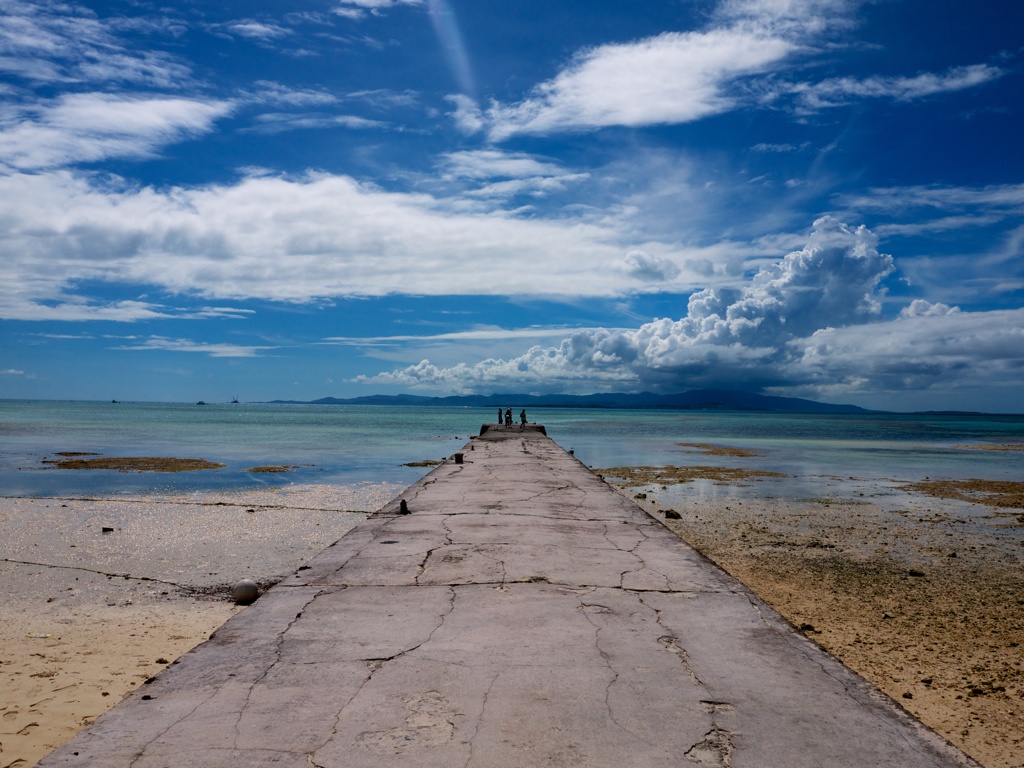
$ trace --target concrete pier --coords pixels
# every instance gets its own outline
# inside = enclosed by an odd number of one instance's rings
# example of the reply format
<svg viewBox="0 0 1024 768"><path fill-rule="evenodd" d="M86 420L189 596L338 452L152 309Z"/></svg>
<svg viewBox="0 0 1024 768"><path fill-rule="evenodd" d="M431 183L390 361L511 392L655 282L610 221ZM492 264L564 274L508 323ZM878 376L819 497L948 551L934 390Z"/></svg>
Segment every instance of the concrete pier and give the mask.
<svg viewBox="0 0 1024 768"><path fill-rule="evenodd" d="M247 768L349 768L379 766L745 766L795 768L802 766L916 767L976 765L799 633L733 578L710 563L534 428L490 428L461 449L462 463L446 462L223 626L215 635L42 761L40 766Z"/></svg>

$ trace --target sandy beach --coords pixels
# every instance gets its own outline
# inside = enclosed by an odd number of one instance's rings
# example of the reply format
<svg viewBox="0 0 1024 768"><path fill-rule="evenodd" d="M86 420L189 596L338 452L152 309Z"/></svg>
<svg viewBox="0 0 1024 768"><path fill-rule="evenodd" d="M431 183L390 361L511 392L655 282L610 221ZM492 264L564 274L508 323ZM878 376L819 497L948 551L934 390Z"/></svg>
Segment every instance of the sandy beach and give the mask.
<svg viewBox="0 0 1024 768"><path fill-rule="evenodd" d="M665 521L673 531L745 583L806 635L856 671L937 732L988 768L1021 768L1024 759L1024 508L992 505L992 500L1015 504L1024 483L936 485L862 482L855 478L820 477L820 496L798 500L774 499L774 478L696 467L661 474L658 484L639 484L652 477L631 467L636 485L624 484L623 491L662 520L669 509L680 516Z"/></svg>
<svg viewBox="0 0 1024 768"><path fill-rule="evenodd" d="M819 496L803 499L777 498L777 476L743 469L744 453L727 454L723 467L679 467L667 472L631 468L621 490L659 519L670 509L680 517L666 520L671 529L747 584L807 635L988 768L1024 767L1024 537L1024 510L935 496L951 490L821 476ZM0 574L5 598L0 608L0 767L29 766L205 637L238 609L227 596L231 583L245 576L268 584L293 571L402 489L391 484L360 487L313 485L246 493L205 493L109 499L0 499Z"/></svg>
<svg viewBox="0 0 1024 768"><path fill-rule="evenodd" d="M400 491L402 486L381 483L358 486L307 485L240 493L211 492L107 499L0 498L0 586L0 768L29 767L145 681L199 643L239 609L230 599L230 587L240 578L251 578L265 585L291 573Z"/></svg>

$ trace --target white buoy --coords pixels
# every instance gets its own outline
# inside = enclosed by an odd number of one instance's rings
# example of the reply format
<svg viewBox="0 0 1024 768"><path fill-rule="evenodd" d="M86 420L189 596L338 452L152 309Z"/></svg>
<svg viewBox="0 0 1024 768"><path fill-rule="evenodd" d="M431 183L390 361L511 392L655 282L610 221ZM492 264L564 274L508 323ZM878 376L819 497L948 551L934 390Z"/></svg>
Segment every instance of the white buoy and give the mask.
<svg viewBox="0 0 1024 768"><path fill-rule="evenodd" d="M258 587L255 582L249 579L240 579L234 586L232 590L232 595L236 603L245 605L254 602L259 595Z"/></svg>

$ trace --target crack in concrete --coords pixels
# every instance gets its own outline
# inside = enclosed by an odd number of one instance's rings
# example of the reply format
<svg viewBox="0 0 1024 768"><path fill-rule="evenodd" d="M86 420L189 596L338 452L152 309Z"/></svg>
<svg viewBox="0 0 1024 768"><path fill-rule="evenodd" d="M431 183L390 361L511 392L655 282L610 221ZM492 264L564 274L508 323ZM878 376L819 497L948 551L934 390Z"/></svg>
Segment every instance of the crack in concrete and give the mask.
<svg viewBox="0 0 1024 768"><path fill-rule="evenodd" d="M237 741L239 734L238 728L254 688L280 660L281 645L285 634L303 614L308 607L316 598L325 593L324 589L314 594L303 604L302 608L278 636L275 651L276 658L250 686L246 696L246 700L239 711L238 718L233 727L235 734L232 749L237 749ZM167 727L144 743L134 754L129 763L130 768L143 758L150 747L161 739L177 726L192 718L198 710L215 698L229 681L225 680L214 688L210 695L200 701L188 712L170 723Z"/></svg>
<svg viewBox="0 0 1024 768"><path fill-rule="evenodd" d="M457 594L455 586L449 586L450 595L449 604L449 609L438 617L438 622L425 639L415 645L400 651L388 657L362 659L369 667L368 673L354 693L342 706L338 711L331 732L322 744L311 752L307 753L307 761L315 768L328 768L315 761L315 755L331 742L337 734L339 724L345 711L372 680L375 674L388 663L407 655L413 652L430 642L435 633L442 627L447 617L454 611Z"/></svg>
<svg viewBox="0 0 1024 768"><path fill-rule="evenodd" d="M490 695L496 683L502 672L498 671L491 680L483 694L479 714L474 724L473 731L465 742L469 750L469 754L462 768L469 768L474 758L474 741L484 720Z"/></svg>
<svg viewBox="0 0 1024 768"><path fill-rule="evenodd" d="M611 702L611 690L619 678L619 672L615 670L608 653L601 648L600 639L601 627L590 618L590 613L584 609L588 607L597 607L602 608L609 612L614 613L612 609L597 603L587 603L580 597L579 602L584 617L594 629L594 637L595 647L612 676L606 685L604 702L606 711L610 720L621 730L632 735L637 736L617 719L612 709Z"/></svg>
<svg viewBox="0 0 1024 768"><path fill-rule="evenodd" d="M666 650L677 655L682 663L684 668L693 682L697 685L704 687L704 683L698 677L689 662L688 655L686 649L680 645L677 637L671 635L667 635L658 638L658 642L665 646Z"/></svg>
<svg viewBox="0 0 1024 768"><path fill-rule="evenodd" d="M713 724L712 728L707 732L702 740L689 748L684 754L691 762L702 766L725 767L729 766L733 749L731 739L732 733Z"/></svg>
<svg viewBox="0 0 1024 768"><path fill-rule="evenodd" d="M310 597L301 607L297 614L288 623L277 636L273 652L274 656L273 660L250 685L246 693L245 700L239 710L233 729L235 734L232 749L238 749L238 740L240 736L240 725L244 717L255 688L264 680L281 660L283 643L288 632L302 616L308 607L321 595L326 594L328 590L321 589Z"/></svg>

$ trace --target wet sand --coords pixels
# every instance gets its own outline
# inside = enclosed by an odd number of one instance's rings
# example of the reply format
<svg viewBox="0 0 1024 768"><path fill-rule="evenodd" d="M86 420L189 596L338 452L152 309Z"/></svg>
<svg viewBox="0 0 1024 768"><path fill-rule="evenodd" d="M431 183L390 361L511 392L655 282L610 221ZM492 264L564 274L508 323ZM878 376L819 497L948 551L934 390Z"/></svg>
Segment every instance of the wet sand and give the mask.
<svg viewBox="0 0 1024 768"><path fill-rule="evenodd" d="M751 476L672 483L663 472L658 485L626 487L623 491L658 517L671 508L680 518L665 520L671 529L753 589L800 630L890 696L918 718L988 768L1021 768L1024 758L1024 510L1003 505L1024 483L998 489L986 482L913 486L821 477L821 496L797 500L775 498L778 480ZM704 470L697 477L716 477Z"/></svg>
<svg viewBox="0 0 1024 768"><path fill-rule="evenodd" d="M281 490L126 497L104 499L0 498L0 723L0 768L28 767L201 641L239 609L230 599L230 588L239 578L251 578L265 586L293 572L402 489L396 484L368 484L361 486L289 486Z"/></svg>

